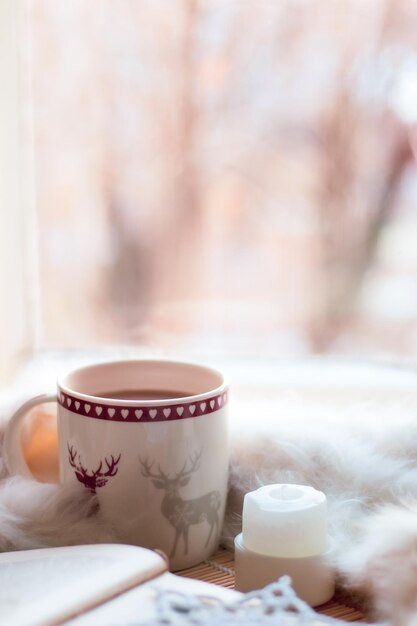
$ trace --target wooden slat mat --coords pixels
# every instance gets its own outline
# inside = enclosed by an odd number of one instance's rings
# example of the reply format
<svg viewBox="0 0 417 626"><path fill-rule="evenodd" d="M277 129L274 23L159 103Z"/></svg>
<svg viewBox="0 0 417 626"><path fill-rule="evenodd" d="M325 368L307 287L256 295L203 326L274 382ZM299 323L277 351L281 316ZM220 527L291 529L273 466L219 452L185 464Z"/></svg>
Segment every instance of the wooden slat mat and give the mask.
<svg viewBox="0 0 417 626"><path fill-rule="evenodd" d="M220 549L216 554L211 557L210 561L176 573L181 576L197 579L226 587L232 589L234 588L234 576L226 570L234 571L234 562L233 553L224 549ZM346 605L333 601L331 601L315 609L319 613L350 622L361 622L366 621L364 615L357 610Z"/></svg>

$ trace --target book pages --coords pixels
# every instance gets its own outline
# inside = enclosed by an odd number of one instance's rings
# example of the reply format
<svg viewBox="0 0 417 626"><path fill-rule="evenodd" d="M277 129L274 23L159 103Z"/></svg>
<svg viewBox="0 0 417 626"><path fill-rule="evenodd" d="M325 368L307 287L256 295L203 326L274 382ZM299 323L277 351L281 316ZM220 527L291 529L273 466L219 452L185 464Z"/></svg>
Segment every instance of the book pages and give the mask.
<svg viewBox="0 0 417 626"><path fill-rule="evenodd" d="M189 596L193 595L219 599L225 601L232 601L242 597L242 593L195 579L183 578L170 573L165 573L153 580L131 590L68 622L64 626L136 626L142 624L157 624L160 616L158 609L157 597L160 593L168 591L175 592Z"/></svg>
<svg viewBox="0 0 417 626"><path fill-rule="evenodd" d="M72 617L104 602L109 599L146 581L154 579L166 571L167 567L165 560L156 552L133 546L113 545L102 545L78 546L7 553L0 554L0 623L10 626L53 626L64 623Z"/></svg>

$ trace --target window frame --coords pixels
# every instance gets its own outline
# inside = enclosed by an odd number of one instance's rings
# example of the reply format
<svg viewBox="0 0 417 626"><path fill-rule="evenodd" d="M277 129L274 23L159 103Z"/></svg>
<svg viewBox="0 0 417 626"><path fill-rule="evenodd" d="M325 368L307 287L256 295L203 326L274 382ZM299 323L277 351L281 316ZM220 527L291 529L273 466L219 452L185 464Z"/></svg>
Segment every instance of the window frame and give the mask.
<svg viewBox="0 0 417 626"><path fill-rule="evenodd" d="M39 312L36 220L34 208L34 179L32 145L32 115L28 56L30 52L29 33L25 0L0 0L0 103L0 383L9 381L22 361L32 355L38 343Z"/></svg>

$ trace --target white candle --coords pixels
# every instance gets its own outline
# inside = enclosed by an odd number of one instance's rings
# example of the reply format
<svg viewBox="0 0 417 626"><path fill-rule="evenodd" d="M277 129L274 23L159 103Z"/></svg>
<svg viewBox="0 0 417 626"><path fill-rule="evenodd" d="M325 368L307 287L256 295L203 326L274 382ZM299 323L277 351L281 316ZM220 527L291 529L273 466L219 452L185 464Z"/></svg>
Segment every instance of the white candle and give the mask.
<svg viewBox="0 0 417 626"><path fill-rule="evenodd" d="M312 556L325 552L327 548L327 512L326 497L324 493L309 486L281 484L263 486L255 491L246 494L244 500L242 526L242 538L244 546L250 550L262 554L277 557L296 558Z"/></svg>
<svg viewBox="0 0 417 626"><path fill-rule="evenodd" d="M326 557L327 545L327 507L325 494L309 486L282 484L266 485L245 495L242 518L242 533L235 538L235 574L236 588L242 592L260 588L276 580L283 575L290 575L295 592L313 607L330 600L334 592L334 574Z"/></svg>

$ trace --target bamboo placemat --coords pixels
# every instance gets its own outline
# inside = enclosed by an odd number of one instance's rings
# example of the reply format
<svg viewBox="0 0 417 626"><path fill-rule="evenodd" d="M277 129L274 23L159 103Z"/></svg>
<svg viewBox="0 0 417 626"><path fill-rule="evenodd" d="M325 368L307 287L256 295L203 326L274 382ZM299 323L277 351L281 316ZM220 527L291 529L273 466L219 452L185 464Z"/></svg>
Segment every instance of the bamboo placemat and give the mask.
<svg viewBox="0 0 417 626"><path fill-rule="evenodd" d="M234 587L234 576L226 570L232 570L234 573L234 562L233 553L224 549L220 549L216 554L211 557L210 561L205 562L193 567L176 573L177 575L197 579L233 589ZM325 604L314 609L319 613L350 622L362 622L366 621L365 617L360 611L341 603L332 600Z"/></svg>

